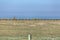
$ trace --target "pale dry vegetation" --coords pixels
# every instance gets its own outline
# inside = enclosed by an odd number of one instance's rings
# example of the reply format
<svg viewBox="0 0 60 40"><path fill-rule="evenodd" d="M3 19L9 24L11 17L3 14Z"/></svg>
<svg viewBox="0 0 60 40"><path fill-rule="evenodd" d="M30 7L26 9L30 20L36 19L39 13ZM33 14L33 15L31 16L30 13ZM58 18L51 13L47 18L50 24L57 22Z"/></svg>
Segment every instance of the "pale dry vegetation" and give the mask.
<svg viewBox="0 0 60 40"><path fill-rule="evenodd" d="M30 33L33 35L31 36L36 36L38 37L41 36L39 37L44 36L49 37L47 36L51 37L49 36L56 37L56 36L59 37L60 35L60 20L0 20L0 36L25 36Z"/></svg>

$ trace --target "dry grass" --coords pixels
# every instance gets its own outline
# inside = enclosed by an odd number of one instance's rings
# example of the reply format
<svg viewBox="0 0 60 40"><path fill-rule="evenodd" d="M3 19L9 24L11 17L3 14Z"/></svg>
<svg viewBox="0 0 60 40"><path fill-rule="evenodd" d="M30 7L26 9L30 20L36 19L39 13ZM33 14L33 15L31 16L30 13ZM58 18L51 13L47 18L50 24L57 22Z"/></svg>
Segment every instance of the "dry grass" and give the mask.
<svg viewBox="0 0 60 40"><path fill-rule="evenodd" d="M18 21L10 20L1 20L0 23L0 36L21 36L25 35L25 36L29 33L33 34L31 35L34 36L38 36L36 37L41 36L50 36L55 37L56 36L60 36L60 20L16 20Z"/></svg>

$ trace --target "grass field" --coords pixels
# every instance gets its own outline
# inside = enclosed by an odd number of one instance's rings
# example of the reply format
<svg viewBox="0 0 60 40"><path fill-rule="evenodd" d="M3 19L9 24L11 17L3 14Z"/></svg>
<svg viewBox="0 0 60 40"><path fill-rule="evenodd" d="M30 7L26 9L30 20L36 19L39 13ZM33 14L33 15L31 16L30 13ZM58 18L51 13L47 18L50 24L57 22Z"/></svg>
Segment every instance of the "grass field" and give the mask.
<svg viewBox="0 0 60 40"><path fill-rule="evenodd" d="M60 35L60 20L0 20L0 39L2 40L6 40L4 39L3 38L3 37L8 37L6 38L10 37L14 38L15 37L19 37L17 38L22 37L24 38L20 40L25 40L24 37L26 37L26 40L27 40L27 36L29 33L33 35L32 36L33 40L35 40L35 36L36 38L43 37L53 37L51 38L58 37L59 39ZM18 40L20 39L16 39L14 40ZM5 39L7 40L9 39ZM11 38L11 40L12 40L12 39ZM39 40L40 40L40 39L39 38ZM43 39L42 38L42 40L43 40ZM1 37L2 37L2 38L1 38Z"/></svg>
<svg viewBox="0 0 60 40"><path fill-rule="evenodd" d="M26 37L0 37L0 40L28 40L28 38ZM49 37L33 37L33 39L31 40L60 40L60 37L53 38Z"/></svg>

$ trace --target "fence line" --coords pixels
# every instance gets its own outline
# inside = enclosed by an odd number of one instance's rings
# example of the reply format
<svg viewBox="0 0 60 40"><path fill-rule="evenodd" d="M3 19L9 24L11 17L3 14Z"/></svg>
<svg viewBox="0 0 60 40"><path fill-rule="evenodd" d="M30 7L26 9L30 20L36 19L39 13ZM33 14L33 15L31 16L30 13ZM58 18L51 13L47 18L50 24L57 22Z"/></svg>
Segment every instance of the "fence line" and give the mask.
<svg viewBox="0 0 60 40"><path fill-rule="evenodd" d="M0 37L0 40L60 40L60 37L54 37L56 38L48 37L32 37L32 39L30 34L26 37L20 37L22 36L16 37Z"/></svg>

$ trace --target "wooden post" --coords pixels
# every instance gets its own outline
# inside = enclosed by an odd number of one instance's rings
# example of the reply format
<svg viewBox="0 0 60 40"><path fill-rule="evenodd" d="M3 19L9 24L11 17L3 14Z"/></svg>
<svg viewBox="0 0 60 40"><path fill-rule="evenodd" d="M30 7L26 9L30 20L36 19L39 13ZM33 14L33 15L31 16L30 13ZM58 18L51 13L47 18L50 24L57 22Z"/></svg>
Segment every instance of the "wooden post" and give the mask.
<svg viewBox="0 0 60 40"><path fill-rule="evenodd" d="M52 38L52 40L55 40L55 38Z"/></svg>
<svg viewBox="0 0 60 40"><path fill-rule="evenodd" d="M28 40L31 40L31 34L28 34Z"/></svg>

